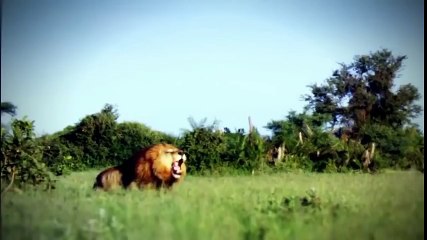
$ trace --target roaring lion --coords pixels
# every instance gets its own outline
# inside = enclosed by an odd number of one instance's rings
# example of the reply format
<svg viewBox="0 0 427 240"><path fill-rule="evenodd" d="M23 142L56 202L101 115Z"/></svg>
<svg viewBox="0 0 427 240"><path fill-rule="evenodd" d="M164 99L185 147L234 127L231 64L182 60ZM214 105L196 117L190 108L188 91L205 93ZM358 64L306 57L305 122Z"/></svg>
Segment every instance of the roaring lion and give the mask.
<svg viewBox="0 0 427 240"><path fill-rule="evenodd" d="M162 187L170 188L175 184L182 181L186 174L186 164L185 166L186 157L185 153L174 145L161 143L152 145L137 152L129 159L120 165L108 168L99 173L93 186L94 189L100 188L107 190L118 187L128 188L134 186L141 188L154 188L159 189Z"/></svg>

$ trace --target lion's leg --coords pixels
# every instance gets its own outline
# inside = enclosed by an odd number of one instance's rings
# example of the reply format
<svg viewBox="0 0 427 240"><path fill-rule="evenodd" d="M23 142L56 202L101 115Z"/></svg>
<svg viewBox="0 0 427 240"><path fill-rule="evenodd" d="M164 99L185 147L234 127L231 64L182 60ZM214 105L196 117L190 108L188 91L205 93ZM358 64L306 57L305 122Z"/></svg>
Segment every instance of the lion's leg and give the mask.
<svg viewBox="0 0 427 240"><path fill-rule="evenodd" d="M126 189L133 190L138 190L139 188L138 184L134 181L132 182L128 185L127 184Z"/></svg>

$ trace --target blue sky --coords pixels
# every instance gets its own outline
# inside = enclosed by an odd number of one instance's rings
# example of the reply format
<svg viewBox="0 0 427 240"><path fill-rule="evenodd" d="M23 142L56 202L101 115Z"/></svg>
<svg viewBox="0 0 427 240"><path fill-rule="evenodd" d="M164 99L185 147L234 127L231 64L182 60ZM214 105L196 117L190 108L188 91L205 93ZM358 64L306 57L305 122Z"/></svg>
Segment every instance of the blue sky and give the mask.
<svg viewBox="0 0 427 240"><path fill-rule="evenodd" d="M205 1L81 0L3 0L1 47L1 101L10 101L18 106L18 117L26 116L35 121L37 134L52 133L76 123L86 115L100 111L106 102L116 106L120 115L119 121L138 121L156 130L177 135L190 127L187 117L192 117L197 121L206 117L209 123L217 119L222 127L247 129L248 115L263 135L269 133L264 127L269 121L283 119L292 109L301 112L305 103L300 96L310 93L307 85L324 82L341 63L351 63L354 56L386 48L395 54L408 56L401 77L396 80L396 85L413 83L423 96L419 103L424 109L424 4L422 0L333 0L231 1ZM414 121L424 130L424 113Z"/></svg>

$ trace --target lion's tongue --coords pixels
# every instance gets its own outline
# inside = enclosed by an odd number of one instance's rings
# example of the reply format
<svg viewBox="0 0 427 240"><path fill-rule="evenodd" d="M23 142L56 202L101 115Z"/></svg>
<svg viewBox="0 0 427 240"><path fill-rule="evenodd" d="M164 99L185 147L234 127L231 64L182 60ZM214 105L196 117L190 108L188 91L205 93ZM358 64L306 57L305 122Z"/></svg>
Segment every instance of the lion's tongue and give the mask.
<svg viewBox="0 0 427 240"><path fill-rule="evenodd" d="M181 169L179 165L178 161L177 161L173 163L173 172L174 174L178 174L181 173Z"/></svg>

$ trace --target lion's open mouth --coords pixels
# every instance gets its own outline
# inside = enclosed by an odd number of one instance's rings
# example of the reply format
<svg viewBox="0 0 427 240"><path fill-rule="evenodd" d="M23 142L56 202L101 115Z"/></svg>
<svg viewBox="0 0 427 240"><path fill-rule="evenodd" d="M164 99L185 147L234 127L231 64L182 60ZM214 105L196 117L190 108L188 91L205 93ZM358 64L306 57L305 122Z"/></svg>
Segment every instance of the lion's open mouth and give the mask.
<svg viewBox="0 0 427 240"><path fill-rule="evenodd" d="M174 178L180 178L182 173L181 166L184 161L183 159L178 160L180 161L176 161L172 163L172 174Z"/></svg>

